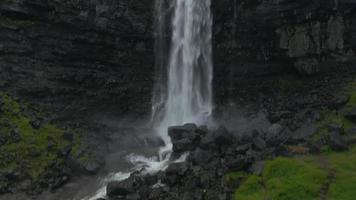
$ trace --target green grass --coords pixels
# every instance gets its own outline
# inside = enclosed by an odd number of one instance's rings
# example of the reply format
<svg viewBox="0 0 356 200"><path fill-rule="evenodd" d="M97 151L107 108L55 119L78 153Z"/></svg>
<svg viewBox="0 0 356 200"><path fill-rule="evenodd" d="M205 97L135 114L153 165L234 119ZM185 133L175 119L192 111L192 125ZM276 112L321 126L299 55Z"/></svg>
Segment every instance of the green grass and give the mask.
<svg viewBox="0 0 356 200"><path fill-rule="evenodd" d="M307 163L304 161L287 158L279 158L267 162L262 176L260 177L253 175L249 177L246 181L236 192L234 196L234 200L240 200L249 199L254 200L267 199L290 200L301 200L316 199L319 194L320 188L327 178L327 174L316 165L311 163Z"/></svg>
<svg viewBox="0 0 356 200"><path fill-rule="evenodd" d="M356 148L352 148L349 152L343 153L332 153L327 155L328 159L330 160L330 164L334 174L334 179L330 187L328 192L328 196L330 200L354 200L356 196Z"/></svg>
<svg viewBox="0 0 356 200"><path fill-rule="evenodd" d="M292 158L278 158L267 162L264 170L262 176L248 175L245 181L235 190L234 197L235 200L280 200L316 200L325 198L329 200L351 200L355 199L356 193L356 147L352 147L350 151L337 153L333 152L324 153L320 155L316 155L300 156ZM325 188L325 185L330 186Z"/></svg>

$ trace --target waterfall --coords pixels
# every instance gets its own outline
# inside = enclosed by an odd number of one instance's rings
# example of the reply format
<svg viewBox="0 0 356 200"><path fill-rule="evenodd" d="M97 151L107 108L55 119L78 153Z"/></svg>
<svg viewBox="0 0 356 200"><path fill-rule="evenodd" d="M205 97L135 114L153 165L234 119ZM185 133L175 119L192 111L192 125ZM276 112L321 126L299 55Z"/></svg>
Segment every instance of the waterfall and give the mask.
<svg viewBox="0 0 356 200"><path fill-rule="evenodd" d="M186 159L186 154L177 160L171 162L170 157L172 146L167 133L168 126L181 125L185 123L195 123L199 125L206 124L210 122L212 111L212 46L211 42L212 34L212 18L210 8L211 0L156 0L155 4L156 18L155 26L156 30L155 36L156 40L155 50L156 54L156 80L153 97L152 116L152 121L157 130L157 132L165 142L167 146L160 148L159 157L148 158L138 155L130 155L129 160L135 167L127 172L120 172L111 174L101 181L101 188L93 195L83 198L83 200L93 200L106 196L106 184L111 181L121 181L128 178L132 172L139 171L142 173L154 173L160 170L164 170L172 162L182 162ZM171 18L171 22L170 26L165 23ZM171 26L171 37L167 36L169 32Z"/></svg>
<svg viewBox="0 0 356 200"><path fill-rule="evenodd" d="M166 70L161 70L160 72L166 73L167 79L160 79L160 84L156 84L164 94L158 96L165 98L165 104L159 109L160 102L154 102L155 108L160 110L160 112L155 111L154 113L159 116L158 128L160 136L169 144L169 138L167 134L167 127L175 125L180 125L187 123L205 124L209 122L212 112L212 85L211 87L213 69L212 68L212 17L210 9L211 4L211 0L175 0L169 1L167 8L162 10L165 0L158 0L157 5L162 6L156 11L159 11L157 19L160 19L156 25L158 31L166 31L164 28L165 19L167 16L167 9L172 9L173 13L171 23L171 40L170 45L169 58L166 64ZM157 44L164 44L164 41L158 41ZM165 39L164 37L157 37L158 40ZM160 100L163 98L155 98Z"/></svg>

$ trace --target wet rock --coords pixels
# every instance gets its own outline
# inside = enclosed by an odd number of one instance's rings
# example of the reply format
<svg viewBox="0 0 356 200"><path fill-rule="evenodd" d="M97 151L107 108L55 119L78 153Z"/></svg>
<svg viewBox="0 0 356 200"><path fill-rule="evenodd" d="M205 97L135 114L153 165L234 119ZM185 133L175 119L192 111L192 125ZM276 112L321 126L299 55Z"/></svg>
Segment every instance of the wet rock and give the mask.
<svg viewBox="0 0 356 200"><path fill-rule="evenodd" d="M294 64L295 67L300 73L308 75L312 75L317 74L320 70L320 65L319 61L315 58L299 58Z"/></svg>
<svg viewBox="0 0 356 200"><path fill-rule="evenodd" d="M63 147L59 150L59 154L65 157L70 153L72 149L72 145L67 145Z"/></svg>
<svg viewBox="0 0 356 200"><path fill-rule="evenodd" d="M32 120L30 123L33 128L35 129L39 129L41 126L42 122L40 120L36 119L37 120Z"/></svg>
<svg viewBox="0 0 356 200"><path fill-rule="evenodd" d="M190 134L194 134L194 133L197 128L198 127L194 124L186 124L182 126L177 126L169 127L168 130L168 134L174 142L175 141L180 140L186 138L191 137Z"/></svg>
<svg viewBox="0 0 356 200"><path fill-rule="evenodd" d="M252 148L252 143L248 143L248 144L241 145L237 147L236 146L235 152L238 154L245 154L248 150Z"/></svg>
<svg viewBox="0 0 356 200"><path fill-rule="evenodd" d="M64 185L69 181L69 177L65 176L63 176L58 178L53 182L53 183L50 188L52 190L56 190L63 186Z"/></svg>
<svg viewBox="0 0 356 200"><path fill-rule="evenodd" d="M196 148L196 144L191 140L188 138L185 138L172 142L173 144L173 152L178 153L183 153L185 152L194 150Z"/></svg>
<svg viewBox="0 0 356 200"><path fill-rule="evenodd" d="M20 141L21 139L21 134L19 129L13 129L10 133L10 142L16 143Z"/></svg>
<svg viewBox="0 0 356 200"><path fill-rule="evenodd" d="M204 165L209 163L213 158L213 152L212 152L208 150L204 150L200 148L197 148L195 151L190 154L189 159L193 164L198 165Z"/></svg>
<svg viewBox="0 0 356 200"><path fill-rule="evenodd" d="M23 181L18 185L18 187L21 191L25 191L29 189L31 185L31 180L27 179Z"/></svg>
<svg viewBox="0 0 356 200"><path fill-rule="evenodd" d="M131 176L131 177L123 181L119 182L120 181L115 181L109 182L106 189L108 197L124 197L128 195L136 193L135 192L136 178L133 176Z"/></svg>
<svg viewBox="0 0 356 200"><path fill-rule="evenodd" d="M74 138L74 134L71 132L64 132L63 135L63 139L69 142L73 142Z"/></svg>
<svg viewBox="0 0 356 200"><path fill-rule="evenodd" d="M85 162L83 167L87 173L92 174L97 174L101 168L103 164L100 161L96 160L92 160Z"/></svg>
<svg viewBox="0 0 356 200"><path fill-rule="evenodd" d="M353 109L345 114L345 118L346 118L351 121L355 123L356 123L356 108L353 108Z"/></svg>
<svg viewBox="0 0 356 200"><path fill-rule="evenodd" d="M186 163L172 163L174 164L170 164L168 168L166 170L166 174L171 175L176 175L183 176L186 172L188 169L188 167Z"/></svg>
<svg viewBox="0 0 356 200"><path fill-rule="evenodd" d="M228 159L225 164L225 166L229 169L227 170L233 171L237 171L246 169L252 162L253 161L252 157L248 156L239 155L234 158Z"/></svg>
<svg viewBox="0 0 356 200"><path fill-rule="evenodd" d="M227 131L228 130L224 127L220 127L216 130L210 131L203 137L201 141L200 146L203 149L211 149L220 150L225 149L229 146L233 144L236 140L235 136L233 136L231 132Z"/></svg>
<svg viewBox="0 0 356 200"><path fill-rule="evenodd" d="M169 127L168 133L171 138L171 139L173 146L173 157L179 157L182 153L190 151L192 151L196 148L197 148L200 142L202 137L204 136L206 131L203 127L199 127L199 128L194 124L184 124L186 125L182 126Z"/></svg>
<svg viewBox="0 0 356 200"><path fill-rule="evenodd" d="M266 141L270 147L271 146L274 147L281 144L284 140L286 140L287 137L288 136L283 134L283 127L279 124L272 124L268 129L266 133Z"/></svg>
<svg viewBox="0 0 356 200"><path fill-rule="evenodd" d="M343 151L348 150L348 148L347 144L342 137L340 133L341 132L333 131L329 134L329 145L333 150L338 151Z"/></svg>
<svg viewBox="0 0 356 200"><path fill-rule="evenodd" d="M348 136L349 135L356 135L356 127L353 127L351 128L347 131Z"/></svg>
<svg viewBox="0 0 356 200"><path fill-rule="evenodd" d="M264 150L267 146L266 142L260 137L256 137L258 138L255 138L255 140L253 144L254 148L255 148L260 151Z"/></svg>
<svg viewBox="0 0 356 200"><path fill-rule="evenodd" d="M265 166L265 162L263 161L258 161L254 163L250 166L249 171L250 172L256 175L261 175Z"/></svg>
<svg viewBox="0 0 356 200"><path fill-rule="evenodd" d="M348 102L350 98L349 96L341 95L342 96L338 96L333 99L333 106L335 109L339 109L346 105Z"/></svg>

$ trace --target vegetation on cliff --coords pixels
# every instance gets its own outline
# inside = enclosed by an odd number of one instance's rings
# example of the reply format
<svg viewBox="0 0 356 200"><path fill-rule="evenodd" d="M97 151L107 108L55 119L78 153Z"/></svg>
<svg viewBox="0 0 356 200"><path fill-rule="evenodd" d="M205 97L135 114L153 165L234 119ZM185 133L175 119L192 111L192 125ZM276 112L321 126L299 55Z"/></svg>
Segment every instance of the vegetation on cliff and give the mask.
<svg viewBox="0 0 356 200"><path fill-rule="evenodd" d="M31 190L34 192L41 190L42 187L50 187L54 189L68 180L70 170L67 166L66 160L70 157L74 159L87 161L88 155L86 154L78 155L80 150L81 145L77 136L62 129L42 119L38 113L30 114L25 106L20 104L4 93L0 93L0 192L12 192L17 189L26 191Z"/></svg>

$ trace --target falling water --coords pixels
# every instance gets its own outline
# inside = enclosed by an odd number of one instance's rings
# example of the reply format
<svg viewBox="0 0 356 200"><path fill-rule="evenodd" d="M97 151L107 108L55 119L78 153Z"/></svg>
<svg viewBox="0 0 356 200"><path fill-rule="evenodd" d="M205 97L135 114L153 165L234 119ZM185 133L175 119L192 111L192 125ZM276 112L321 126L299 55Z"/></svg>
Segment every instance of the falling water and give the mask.
<svg viewBox="0 0 356 200"><path fill-rule="evenodd" d="M161 83L166 86L166 94L160 96L165 96L165 103L161 109L161 118L158 125L160 135L168 144L167 127L174 125L181 125L185 123L189 123L204 124L208 122L212 113L212 46L211 42L212 34L212 18L210 8L211 0L174 0L169 3L168 9L173 9L172 25L172 32L167 72L168 80ZM158 19L163 19L166 15L165 9L160 9L161 13L158 13ZM157 0L162 3L163 0ZM162 27L162 24L157 25Z"/></svg>
<svg viewBox="0 0 356 200"><path fill-rule="evenodd" d="M159 158L148 158L138 155L132 155L128 157L129 161L136 166L127 173L118 172L110 175L102 180L102 186L95 194L82 199L85 200L93 200L106 195L106 184L110 181L115 180L120 181L130 177L130 172L139 170L148 173L154 173L160 170L163 170L171 163L170 156L172 145L167 133L168 126L179 125L186 123L206 124L209 123L212 112L212 47L211 43L212 33L212 18L210 10L211 0L156 0L155 6L156 15L156 81L153 99L152 119L158 133L165 142L166 146L160 149ZM183 162L187 155L185 153L182 157L172 162ZM169 27L166 23L167 19L173 19ZM169 32L171 26L171 37L167 36ZM171 49L167 55L168 49Z"/></svg>

